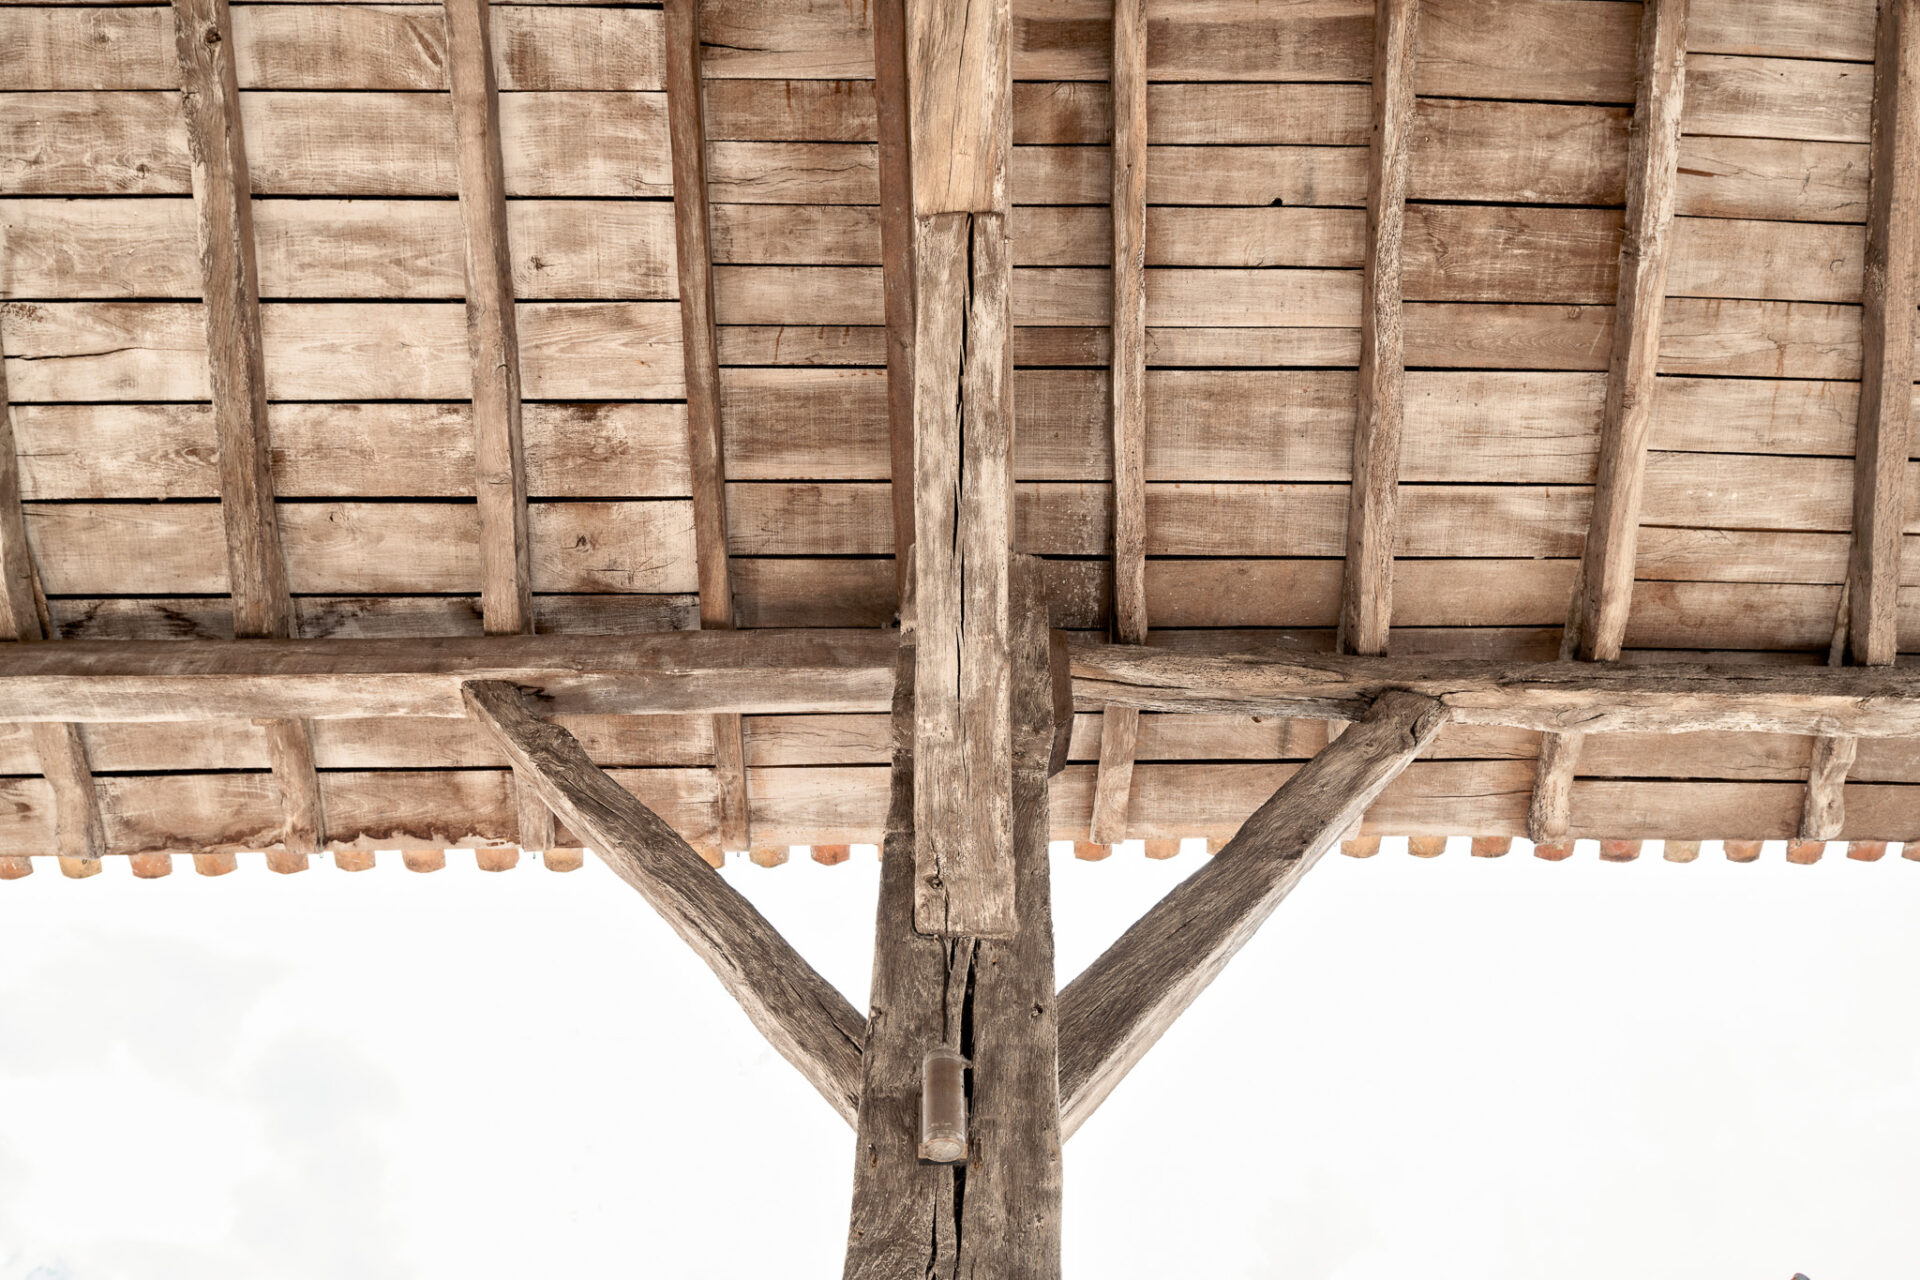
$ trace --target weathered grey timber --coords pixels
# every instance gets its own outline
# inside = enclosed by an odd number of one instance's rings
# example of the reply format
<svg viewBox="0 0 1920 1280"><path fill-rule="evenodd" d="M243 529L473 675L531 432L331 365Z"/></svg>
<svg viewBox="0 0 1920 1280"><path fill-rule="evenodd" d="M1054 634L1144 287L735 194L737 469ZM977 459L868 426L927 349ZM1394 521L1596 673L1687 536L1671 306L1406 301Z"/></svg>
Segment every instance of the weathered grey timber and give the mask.
<svg viewBox="0 0 1920 1280"><path fill-rule="evenodd" d="M1362 719L1293 775L1243 826L1212 861L1169 893L1060 994L1060 1090L1063 1136L1070 1136L1245 944L1299 880L1447 723L1447 707L1433 698L1396 691L1383 694Z"/></svg>
<svg viewBox="0 0 1920 1280"><path fill-rule="evenodd" d="M1043 1279L1060 1276L1061 1173L1046 774L1053 734L1045 611L1036 564L1021 559L1013 570L1014 835L1018 931L1011 939L937 938L918 933L913 918L913 706L911 649L904 649L894 706L892 790L879 904L845 1277L849 1280L894 1280L899 1277ZM965 1166L920 1165L916 1155L922 1058L927 1049L944 1042L971 1058L969 1150Z"/></svg>
<svg viewBox="0 0 1920 1280"><path fill-rule="evenodd" d="M1184 654L1161 649L1076 644L1070 648L1076 706L1085 711L1110 700L1152 711L1290 715L1349 720L1361 717L1370 700L1387 689L1404 689L1439 698L1458 722L1552 731L1630 731L1667 733L1709 729L1899 737L1920 733L1920 675L1909 668L1778 667L1756 664L1625 666L1613 663L1511 663L1443 659L1301 654L1278 657Z"/></svg>
<svg viewBox="0 0 1920 1280"><path fill-rule="evenodd" d="M638 891L715 973L769 1042L813 1084L841 1116L852 1122L859 1095L864 1022L852 1006L793 949L767 920L666 823L596 766L570 732L538 714L522 689L495 680L469 683L462 690L472 713L550 808L595 849L617 875Z"/></svg>
<svg viewBox="0 0 1920 1280"><path fill-rule="evenodd" d="M463 718L460 683L480 678L526 685L550 701L552 710L565 713L644 714L679 712L873 711L888 705L897 636L884 630L821 631L671 632L623 636L518 636L360 640L259 640L242 645L227 642L77 641L45 646L0 646L0 720L114 722L417 715Z"/></svg>

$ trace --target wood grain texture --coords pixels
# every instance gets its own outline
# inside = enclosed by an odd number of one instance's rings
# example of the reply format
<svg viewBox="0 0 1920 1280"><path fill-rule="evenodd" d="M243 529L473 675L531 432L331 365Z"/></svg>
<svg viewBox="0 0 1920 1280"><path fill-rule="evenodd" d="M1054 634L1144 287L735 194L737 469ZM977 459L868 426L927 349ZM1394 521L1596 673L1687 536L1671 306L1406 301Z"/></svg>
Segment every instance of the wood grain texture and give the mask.
<svg viewBox="0 0 1920 1280"><path fill-rule="evenodd" d="M1920 705L1905 705L1906 679L1898 668L1839 668L1683 663L1644 665L1479 662L1444 658L1372 658L1302 653L1279 657L1231 656L1076 643L1071 651L1076 705L1088 709L1108 701L1157 712L1300 715L1353 720L1384 689L1403 689L1439 698L1459 723L1508 725L1546 732L1679 732L1717 730L1901 737L1920 721Z"/></svg>
<svg viewBox="0 0 1920 1280"><path fill-rule="evenodd" d="M1145 477L1147 330L1146 326L1147 196L1147 33L1143 0L1115 0L1113 13L1112 80L1111 310L1112 354L1109 377L1113 458L1112 489L1114 638L1123 643L1146 644L1148 625L1146 602L1147 504ZM1124 838L1138 715L1118 708L1103 721L1101 750L1089 840L1108 846Z"/></svg>
<svg viewBox="0 0 1920 1280"><path fill-rule="evenodd" d="M1070 1137L1260 927L1289 891L1432 739L1448 719L1445 707L1434 699L1394 691L1381 697L1361 721L1291 777L1245 824L1214 860L1167 895L1060 993L1060 1090L1062 1137Z"/></svg>
<svg viewBox="0 0 1920 1280"><path fill-rule="evenodd" d="M1397 494L1404 415L1405 348L1402 323L1402 278L1405 211L1411 157L1408 136L1413 111L1414 45L1421 0L1381 0L1375 13L1374 120L1369 153L1366 259L1361 310L1361 339L1348 537L1340 619L1340 647L1348 653L1384 654L1392 613L1392 565L1397 523Z"/></svg>
<svg viewBox="0 0 1920 1280"><path fill-rule="evenodd" d="M918 220L916 240L914 627L916 638L916 923L924 932L980 937L1009 935L1015 927L1009 754L1008 578L1012 538L1012 408L1010 397L1009 255L1004 217L994 214L942 214Z"/></svg>
<svg viewBox="0 0 1920 1280"><path fill-rule="evenodd" d="M463 716L457 685L465 679L491 679L527 687L548 699L554 712L634 714L809 710L871 711L887 705L896 638L883 632L821 630L783 631L266 641L256 643L156 641L81 641L0 649L0 720L130 723L210 719L327 719L345 716Z"/></svg>
<svg viewBox="0 0 1920 1280"><path fill-rule="evenodd" d="M672 0L666 8L666 71L669 129L674 180L673 191L695 544L703 627L727 629L735 625L733 587L728 554L725 456L722 439L718 341L715 322L706 138L701 88L701 40L698 0ZM741 852L751 848L751 825L738 717L714 725L714 763L722 808L722 845L726 851Z"/></svg>
<svg viewBox="0 0 1920 1280"><path fill-rule="evenodd" d="M1807 790L1798 829L1798 836L1804 840L1823 841L1836 838L1845 823L1845 803L1844 790L1849 772L1855 763L1859 742L1853 737L1820 737L1815 739L1807 772Z"/></svg>
<svg viewBox="0 0 1920 1280"><path fill-rule="evenodd" d="M888 458L897 602L903 616L908 603L914 532L914 395L913 364L915 275L913 261L913 170L911 165L907 41L907 0L877 0L873 16L875 51L873 94L876 112L880 250L883 267Z"/></svg>
<svg viewBox="0 0 1920 1280"><path fill-rule="evenodd" d="M1586 545L1577 625L1579 656L1589 660L1619 657L1632 599L1646 448L1652 423L1656 373L1659 363L1687 68L1686 43L1688 0L1655 0L1644 8L1637 59L1636 125L1629 144L1627 207L1592 519Z"/></svg>
<svg viewBox="0 0 1920 1280"><path fill-rule="evenodd" d="M306 857L324 848L327 840L324 806L315 768L313 738L310 722L299 720L269 720L261 724L275 783L279 787L285 818L282 840L285 854L304 867Z"/></svg>
<svg viewBox="0 0 1920 1280"><path fill-rule="evenodd" d="M915 927L913 837L913 659L904 648L892 719L893 760L859 1119L845 1277L860 1278L994 1276L1045 1278L1060 1276L1061 1166L1052 921L1046 840L1049 825L1046 771L1053 732L1045 601L1036 564L1016 565L1013 614L1015 838L1021 851L1016 883L1018 931L1009 939L929 938ZM970 1058L969 1149L965 1165L922 1165L916 1160L922 1056L943 1042Z"/></svg>
<svg viewBox="0 0 1920 1280"><path fill-rule="evenodd" d="M905 0L914 211L917 216L1004 210L1008 203L1008 154L1011 136L1011 77L1012 21L1009 0Z"/></svg>
<svg viewBox="0 0 1920 1280"><path fill-rule="evenodd" d="M176 0L174 11L184 107L198 219L210 392L219 447L223 523L237 634L248 637L291 635L292 609L276 519L271 476L266 383L250 195L251 185L235 74L231 26L226 0Z"/></svg>
<svg viewBox="0 0 1920 1280"><path fill-rule="evenodd" d="M1584 734L1577 732L1545 732L1541 739L1527 821L1527 838L1537 843L1555 843L1568 839L1574 777L1582 752Z"/></svg>
<svg viewBox="0 0 1920 1280"><path fill-rule="evenodd" d="M731 885L720 878L682 837L593 763L570 733L536 714L522 690L498 681L466 683L463 693L471 711L550 808L593 847L619 877L638 891L712 970L778 1052L788 1059L845 1119L853 1122L859 1098L864 1020Z"/></svg>
<svg viewBox="0 0 1920 1280"><path fill-rule="evenodd" d="M1896 654L1901 537L1911 496L1907 477L1914 356L1915 270L1920 267L1920 104L1920 15L1905 0L1887 0L1880 9L1872 122L1872 166L1862 306L1862 373L1856 437L1848 651L1854 663L1891 664Z"/></svg>
<svg viewBox="0 0 1920 1280"><path fill-rule="evenodd" d="M490 634L511 634L532 631L532 569L526 505L527 480L523 449L519 344L515 320L513 272L500 140L499 103L490 38L490 0L444 0L447 68L458 160L460 210L465 249L466 328L472 371L472 413L476 460L475 491L479 516L483 618Z"/></svg>

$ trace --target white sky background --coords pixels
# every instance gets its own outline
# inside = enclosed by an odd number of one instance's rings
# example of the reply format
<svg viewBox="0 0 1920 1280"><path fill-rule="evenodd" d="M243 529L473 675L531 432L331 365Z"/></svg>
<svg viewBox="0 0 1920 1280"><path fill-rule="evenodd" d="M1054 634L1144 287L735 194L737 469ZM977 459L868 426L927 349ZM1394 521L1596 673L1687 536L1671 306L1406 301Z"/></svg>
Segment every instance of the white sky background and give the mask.
<svg viewBox="0 0 1920 1280"><path fill-rule="evenodd" d="M1874 1280L1915 1275L1920 1240L1920 864L1851 862L1726 864L1711 844L1697 864L1600 864L1587 844L1572 862L1407 858L1393 843L1371 862L1330 855L1066 1149L1066 1273L1076 1278L1260 1277L1275 1280L1789 1280ZM640 899L591 858L583 872L482 874L458 851L443 873L411 874L390 854L374 872L270 876L255 856L229 877L135 881L119 859L91 881L66 882L48 860L28 880L0 884L0 1280L271 1280L838 1276L852 1167L852 1133L762 1041L712 978ZM863 848L850 864L726 872L860 1008L867 985L877 862ZM1102 865L1053 860L1062 982L1205 855L1148 863L1134 845Z"/></svg>

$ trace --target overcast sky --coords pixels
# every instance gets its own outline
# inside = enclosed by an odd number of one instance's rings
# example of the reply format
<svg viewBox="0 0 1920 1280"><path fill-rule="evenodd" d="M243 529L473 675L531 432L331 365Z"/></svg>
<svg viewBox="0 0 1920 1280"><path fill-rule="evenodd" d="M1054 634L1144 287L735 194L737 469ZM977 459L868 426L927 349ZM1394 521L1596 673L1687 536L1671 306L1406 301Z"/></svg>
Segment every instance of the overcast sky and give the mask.
<svg viewBox="0 0 1920 1280"><path fill-rule="evenodd" d="M1275 1280L1789 1280L1876 1280L1913 1275L1920 1238L1920 863L1785 865L1775 844L1760 865L1727 865L1712 845L1698 864L1600 864L1587 846L1573 862L1409 858L1390 847L1379 859L1328 858L1067 1148L1066 1272L1079 1278L1260 1277ZM374 872L270 876L255 857L230 877L134 881L120 860L88 882L66 882L47 860L29 880L0 884L0 1280L485 1280L500 1276L837 1276L851 1179L852 1136L637 896L591 859L583 872L482 874L457 851L443 873L412 874L390 854ZM865 1003L877 862L865 848L849 864L726 872L859 1007ZM1205 854L1154 864L1125 849L1103 865L1054 857L1062 982Z"/></svg>

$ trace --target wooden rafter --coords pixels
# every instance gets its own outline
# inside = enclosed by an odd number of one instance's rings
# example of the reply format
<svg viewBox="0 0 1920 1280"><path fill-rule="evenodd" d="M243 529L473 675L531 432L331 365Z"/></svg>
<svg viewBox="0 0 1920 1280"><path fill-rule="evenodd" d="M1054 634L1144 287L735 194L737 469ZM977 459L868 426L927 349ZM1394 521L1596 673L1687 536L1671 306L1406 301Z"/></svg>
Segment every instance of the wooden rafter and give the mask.
<svg viewBox="0 0 1920 1280"><path fill-rule="evenodd" d="M97 873L106 845L103 820L80 727L73 723L45 722L32 727L34 746L53 799L57 850L64 873L77 878ZM6 611L0 629L8 638L26 643L50 639L45 605L27 537L21 505L19 467L4 369L0 366L0 607Z"/></svg>
<svg viewBox="0 0 1920 1280"><path fill-rule="evenodd" d="M1398 488L1404 412L1404 363L1402 267L1406 196L1412 160L1409 139L1414 107L1413 77L1419 0L1378 0L1376 7L1365 257L1362 292L1361 337L1345 574L1342 589L1339 638L1343 653L1384 654L1392 613L1393 562L1398 528Z"/></svg>
<svg viewBox="0 0 1920 1280"><path fill-rule="evenodd" d="M1854 532L1842 618L1831 657L1874 666L1893 663L1898 647L1898 606L1902 542L1911 495L1907 484L1911 410L1916 270L1920 270L1920 36L1920 16L1907 0L1883 0L1878 17L1869 183L1869 208L1862 288L1862 376L1855 434ZM1858 745L1845 738L1820 738L1813 744L1799 835L1808 841L1837 837L1844 821L1844 788Z"/></svg>
<svg viewBox="0 0 1920 1280"><path fill-rule="evenodd" d="M1006 177L1011 127L1011 18L1008 0L909 0L907 10L909 118L914 200L914 485L915 771L916 926L924 932L981 937L1009 935L1014 929L1008 579L1012 540L1011 273Z"/></svg>
<svg viewBox="0 0 1920 1280"><path fill-rule="evenodd" d="M812 1083L840 1115L853 1122L859 1098L864 1020L701 855L646 806L616 784L589 757L572 734L538 714L520 688L493 680L467 683L462 691L469 709L549 807L594 848L615 874L639 892L715 973L769 1042Z"/></svg>
<svg viewBox="0 0 1920 1280"><path fill-rule="evenodd" d="M243 130L230 16L227 0L174 0L175 30L197 215L209 366L209 386L219 454L220 497L236 638L286 638L294 633L294 614L275 507L250 179ZM269 853L269 864L275 871L298 872L326 840L324 810L306 725L263 724L287 819L282 850Z"/></svg>
<svg viewBox="0 0 1920 1280"><path fill-rule="evenodd" d="M694 534L702 628L725 630L735 625L726 515L726 479L720 410L718 343L714 311L711 237L698 6L700 0L669 0L665 7L668 126L672 159L674 216L688 424ZM717 815L722 850L748 852L751 836L744 743L738 716L720 716L713 723Z"/></svg>
<svg viewBox="0 0 1920 1280"><path fill-rule="evenodd" d="M1110 406L1113 447L1114 585L1114 638L1122 643L1145 644L1148 627L1145 580L1146 538L1145 441L1146 393L1145 247L1147 136L1147 36L1143 0L1115 0L1112 29L1112 349L1110 369ZM1089 835L1091 842L1108 846L1124 838L1140 714L1119 706L1103 714L1100 749Z"/></svg>
<svg viewBox="0 0 1920 1280"><path fill-rule="evenodd" d="M914 435L913 348L914 336L913 203L908 112L906 0L875 0L873 11L875 50L874 93L877 117L883 288L886 343L888 432L897 607L903 620L909 607L914 529Z"/></svg>
<svg viewBox="0 0 1920 1280"><path fill-rule="evenodd" d="M1620 655L1632 599L1647 447L1652 421L1672 231L1684 99L1688 0L1649 0L1643 11L1636 60L1636 105L1628 157L1626 206L1607 385L1591 516L1564 652L1590 660L1612 660ZM1583 742L1576 734L1543 744L1529 814L1529 836L1536 842L1556 842L1568 835L1572 785Z"/></svg>
<svg viewBox="0 0 1920 1280"><path fill-rule="evenodd" d="M1391 781L1436 737L1448 718L1446 706L1433 698L1396 691L1382 696L1361 721L1294 774L1245 824L1210 863L1178 886L1128 930L1061 993L1059 1079L1063 1136L1070 1136L1255 933L1290 890Z"/></svg>
<svg viewBox="0 0 1920 1280"><path fill-rule="evenodd" d="M927 937L914 926L914 726L911 646L904 648L893 713L893 770L870 1003L873 1012L864 1051L855 1179L845 1276L850 1280L889 1280L902 1276L1017 1276L1043 1280L1060 1275L1061 1172L1056 1060L1057 1029L1049 875L1047 769L1054 729L1044 600L1037 563L1025 560L1014 569L1014 830L1018 848L1016 934L1005 940ZM941 1043L971 1058L970 1143L966 1166L922 1165L916 1158L923 1054Z"/></svg>

